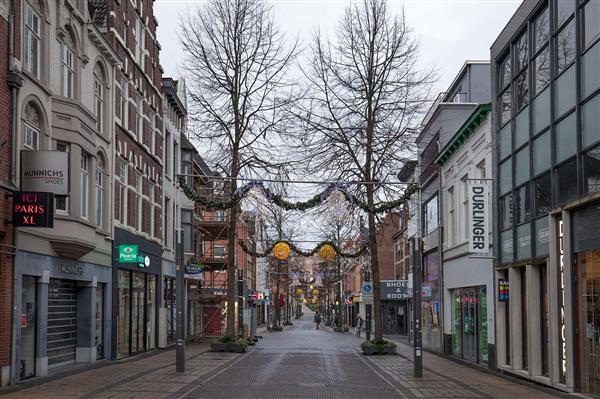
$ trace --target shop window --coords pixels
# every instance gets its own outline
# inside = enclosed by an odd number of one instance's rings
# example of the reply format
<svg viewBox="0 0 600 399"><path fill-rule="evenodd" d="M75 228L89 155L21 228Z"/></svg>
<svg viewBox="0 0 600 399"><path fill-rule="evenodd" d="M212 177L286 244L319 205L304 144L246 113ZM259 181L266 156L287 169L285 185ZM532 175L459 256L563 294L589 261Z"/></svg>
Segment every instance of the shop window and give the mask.
<svg viewBox="0 0 600 399"><path fill-rule="evenodd" d="M518 225L526 222L530 220L530 193L529 184L526 184L514 190L515 196L516 224Z"/></svg>
<svg viewBox="0 0 600 399"><path fill-rule="evenodd" d="M501 240L502 244L501 253L501 263L507 263L513 261L513 233L512 228L501 233Z"/></svg>
<svg viewBox="0 0 600 399"><path fill-rule="evenodd" d="M515 118L515 148L519 148L529 140L529 108L524 108Z"/></svg>
<svg viewBox="0 0 600 399"><path fill-rule="evenodd" d="M555 129L556 135L555 146L556 144L556 162L560 163L575 154L577 141L576 138L577 134L576 123L576 114L573 113L564 119L558 124L557 124Z"/></svg>
<svg viewBox="0 0 600 399"><path fill-rule="evenodd" d="M536 241L535 252L536 256L547 256L549 253L550 231L549 230L549 217L545 216L535 220L534 225L534 229Z"/></svg>
<svg viewBox="0 0 600 399"><path fill-rule="evenodd" d="M532 111L533 131L534 135L540 132L547 127L550 123L550 111L551 107L550 90L551 89L547 88L533 100Z"/></svg>
<svg viewBox="0 0 600 399"><path fill-rule="evenodd" d="M551 165L551 136L549 131L533 140L533 175L537 175L549 169Z"/></svg>
<svg viewBox="0 0 600 399"><path fill-rule="evenodd" d="M535 204L535 217L543 216L548 214L551 208L551 177L549 173L538 178L534 180L535 192L534 202Z"/></svg>
<svg viewBox="0 0 600 399"><path fill-rule="evenodd" d="M557 178L556 196L559 204L562 205L577 197L577 168L575 159L573 159L568 162L558 167L556 172Z"/></svg>
<svg viewBox="0 0 600 399"><path fill-rule="evenodd" d="M562 26L573 14L575 10L576 0L554 0L555 9L555 26L558 27Z"/></svg>
<svg viewBox="0 0 600 399"><path fill-rule="evenodd" d="M500 165L500 180L499 184L500 190L500 194L504 194L512 189L512 160L508 159Z"/></svg>
<svg viewBox="0 0 600 399"><path fill-rule="evenodd" d="M549 18L549 11L548 7L544 7L543 11L541 11L535 19L533 23L533 36L534 52L536 53L543 47L548 43L550 33Z"/></svg>
<svg viewBox="0 0 600 399"><path fill-rule="evenodd" d="M517 255L517 259L526 259L531 257L531 243L532 239L531 234L531 223L526 223L517 227L516 230Z"/></svg>
<svg viewBox="0 0 600 399"><path fill-rule="evenodd" d="M530 163L529 146L526 146L515 155L515 185L519 185L524 182L529 180L530 170Z"/></svg>
<svg viewBox="0 0 600 399"><path fill-rule="evenodd" d="M37 289L36 278L32 276L22 276L21 308L19 318L21 339L20 340L20 379L26 379L35 376L36 371L35 367L36 349L36 329L37 307Z"/></svg>
<svg viewBox="0 0 600 399"><path fill-rule="evenodd" d="M509 194L500 198L500 213L501 231L512 227L513 219L513 205L512 196L513 195Z"/></svg>
<svg viewBox="0 0 600 399"><path fill-rule="evenodd" d="M505 127L500 130L499 135L499 158L502 159L506 158L507 156L511 154L512 150L511 124L507 124Z"/></svg>
<svg viewBox="0 0 600 399"><path fill-rule="evenodd" d="M147 327L146 330L146 350L150 350L155 349L156 345L156 284L157 280L155 275L148 274L146 275L147 279L147 290L145 311L146 313L145 318Z"/></svg>
<svg viewBox="0 0 600 399"><path fill-rule="evenodd" d="M596 193L600 192L600 147L597 147L589 151L584 154L584 181L588 193Z"/></svg>
<svg viewBox="0 0 600 399"><path fill-rule="evenodd" d="M600 141L600 93L587 102L582 107L582 146L585 148Z"/></svg>
<svg viewBox="0 0 600 399"><path fill-rule="evenodd" d="M572 66L554 82L555 88L555 117L558 118L574 107L576 100L576 70L574 66Z"/></svg>
<svg viewBox="0 0 600 399"><path fill-rule="evenodd" d="M539 266L540 270L540 313L542 315L541 326L541 337L542 341L541 345L542 371L542 375L549 376L549 327L550 329L549 319L548 283L547 268L545 263Z"/></svg>
<svg viewBox="0 0 600 399"><path fill-rule="evenodd" d="M582 10L582 17L581 21L582 29L582 36L584 48L588 48L589 45L597 38L600 33L600 1L596 0L591 0L586 4Z"/></svg>
<svg viewBox="0 0 600 399"><path fill-rule="evenodd" d="M131 336L130 323L131 312L130 308L131 304L131 272L127 270L118 270L118 315L117 324L118 328L117 341L117 356L120 357L128 356L130 351Z"/></svg>
<svg viewBox="0 0 600 399"><path fill-rule="evenodd" d="M586 98L600 87L600 75L598 72L600 69L600 42L598 42L581 57L581 76L582 98ZM597 3L599 2L595 1L593 2Z"/></svg>
<svg viewBox="0 0 600 399"><path fill-rule="evenodd" d="M478 330L479 352L478 357L480 362L488 362L488 314L487 291L487 287L481 285L478 289L477 297L478 299L477 303L478 305L477 313L478 315Z"/></svg>
<svg viewBox="0 0 600 399"><path fill-rule="evenodd" d="M95 333L96 359L100 359L104 358L104 323L105 317L104 292L105 284L99 283L96 288L95 309L95 320L96 318Z"/></svg>

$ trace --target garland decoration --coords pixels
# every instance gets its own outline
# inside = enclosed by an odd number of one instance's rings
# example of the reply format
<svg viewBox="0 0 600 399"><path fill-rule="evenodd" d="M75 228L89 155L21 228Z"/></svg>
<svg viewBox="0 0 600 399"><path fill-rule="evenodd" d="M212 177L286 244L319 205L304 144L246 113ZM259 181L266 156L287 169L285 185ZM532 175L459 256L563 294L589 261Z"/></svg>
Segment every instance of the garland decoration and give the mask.
<svg viewBox="0 0 600 399"><path fill-rule="evenodd" d="M283 242L279 242L274 246L273 251L273 253L276 258L280 260L287 260L291 254L291 249L289 245L287 243Z"/></svg>
<svg viewBox="0 0 600 399"><path fill-rule="evenodd" d="M283 240L278 241L266 248L264 252L260 252L254 251L248 247L244 240L239 240L238 242L242 250L249 255L260 258L269 256L272 252L274 256L281 260L287 259L280 259L275 252L275 248L280 244L286 244L290 250L296 254L303 257L310 257L318 253L323 246L329 245L338 256L345 258L357 258L367 251L369 247L367 243L359 248L357 252L351 253L341 251L332 241L323 241L318 244L310 251L304 251L289 241Z"/></svg>
<svg viewBox="0 0 600 399"><path fill-rule="evenodd" d="M342 183L331 184L322 192L305 201L295 202L288 201L278 194L274 193L266 187L262 181L252 181L237 189L231 199L225 200L213 200L200 195L191 187L186 182L185 176L178 175L178 182L180 187L188 199L192 200L210 209L224 210L236 207L251 189L256 188L261 191L267 200L286 210L290 210L305 211L320 205L327 200L334 191L338 191L342 193L348 202L355 205L362 210L368 213L377 214L388 212L398 207L407 202L411 195L415 193L419 188L417 184L412 184L407 187L401 197L393 201L370 205L360 200L349 192L346 185Z"/></svg>
<svg viewBox="0 0 600 399"><path fill-rule="evenodd" d="M328 244L324 244L319 250L319 255L321 259L328 261L334 259L337 254L335 250L332 246Z"/></svg>

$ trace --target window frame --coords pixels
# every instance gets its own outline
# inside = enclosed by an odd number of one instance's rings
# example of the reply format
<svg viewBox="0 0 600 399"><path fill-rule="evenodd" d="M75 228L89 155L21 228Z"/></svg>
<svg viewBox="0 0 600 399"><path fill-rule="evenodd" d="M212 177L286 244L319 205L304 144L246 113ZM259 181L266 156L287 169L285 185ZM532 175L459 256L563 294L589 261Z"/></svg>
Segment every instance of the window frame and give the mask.
<svg viewBox="0 0 600 399"><path fill-rule="evenodd" d="M89 168L90 156L82 151L80 159L80 170L81 174L80 183L80 215L82 219L89 220Z"/></svg>
<svg viewBox="0 0 600 399"><path fill-rule="evenodd" d="M128 166L127 162L123 159L119 157L120 167L118 178L119 180L119 187L120 201L119 216L118 220L122 225L126 225L127 221L128 183Z"/></svg>
<svg viewBox="0 0 600 399"><path fill-rule="evenodd" d="M100 76L98 76L98 72L96 70L94 76L94 111L96 118L96 127L99 133L104 135L105 121L105 100L104 102L105 94L105 90L104 79Z"/></svg>
<svg viewBox="0 0 600 399"><path fill-rule="evenodd" d="M25 71L29 73L37 79L41 79L41 57L43 36L42 31L42 13L33 6L29 1L24 1L23 25L24 29L23 38L23 62ZM30 53L33 48L33 43L36 43L35 49L35 54ZM27 20L30 15L32 19L31 23ZM36 26L32 26L34 22Z"/></svg>
<svg viewBox="0 0 600 399"><path fill-rule="evenodd" d="M62 55L61 59L62 67L62 95L67 98L74 99L75 97L76 73L76 56L75 49L70 46L65 39L62 43L62 50L61 48ZM66 34L71 35L71 32Z"/></svg>
<svg viewBox="0 0 600 399"><path fill-rule="evenodd" d="M104 171L98 163L96 166L95 173L95 217L96 227L99 229L103 229L104 225L104 175Z"/></svg>

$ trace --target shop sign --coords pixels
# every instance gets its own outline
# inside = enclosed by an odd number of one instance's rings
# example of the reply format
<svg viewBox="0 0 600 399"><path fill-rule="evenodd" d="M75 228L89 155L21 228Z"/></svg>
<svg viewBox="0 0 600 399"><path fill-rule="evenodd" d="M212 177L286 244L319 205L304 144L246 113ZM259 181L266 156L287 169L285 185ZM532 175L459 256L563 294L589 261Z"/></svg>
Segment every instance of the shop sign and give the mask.
<svg viewBox="0 0 600 399"><path fill-rule="evenodd" d="M185 278L197 280L202 280L203 276L202 272L203 268L203 264L189 264L184 267Z"/></svg>
<svg viewBox="0 0 600 399"><path fill-rule="evenodd" d="M124 244L118 246L119 254L119 263L138 263L138 245L134 244Z"/></svg>
<svg viewBox="0 0 600 399"><path fill-rule="evenodd" d="M14 226L21 227L43 227L52 228L54 219L54 194L46 192L26 192L20 191L13 194L13 203L12 222Z"/></svg>
<svg viewBox="0 0 600 399"><path fill-rule="evenodd" d="M565 291L564 268L564 228L563 219L558 219L558 240L559 262L559 296L558 300L559 304L560 322L560 328L559 339L560 343L559 348L559 353L560 365L559 369L560 373L560 380L563 384L566 380L567 365L566 350L566 328L565 305Z"/></svg>
<svg viewBox="0 0 600 399"><path fill-rule="evenodd" d="M499 279L498 282L498 298L499 302L507 302L509 299L509 283L508 279Z"/></svg>
<svg viewBox="0 0 600 399"><path fill-rule="evenodd" d="M21 190L26 191L48 192L58 196L69 196L69 153L60 151L21 151Z"/></svg>
<svg viewBox="0 0 600 399"><path fill-rule="evenodd" d="M61 272L63 273L81 276L84 272L84 267L78 264L73 264L61 263L59 266Z"/></svg>
<svg viewBox="0 0 600 399"><path fill-rule="evenodd" d="M474 179L468 180L469 210L469 238L470 246L469 251L472 253L487 254L489 247L489 229L488 225L489 203L489 180L482 180Z"/></svg>
<svg viewBox="0 0 600 399"><path fill-rule="evenodd" d="M408 280L382 280L380 284L381 294L381 300L399 300L408 298Z"/></svg>

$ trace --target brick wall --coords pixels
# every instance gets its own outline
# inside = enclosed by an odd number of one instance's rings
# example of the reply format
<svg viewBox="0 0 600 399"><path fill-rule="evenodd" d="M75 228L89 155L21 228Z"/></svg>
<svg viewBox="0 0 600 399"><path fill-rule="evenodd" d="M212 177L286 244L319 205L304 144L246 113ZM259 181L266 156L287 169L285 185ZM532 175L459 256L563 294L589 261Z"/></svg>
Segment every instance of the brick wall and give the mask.
<svg viewBox="0 0 600 399"><path fill-rule="evenodd" d="M378 263L379 264L380 280L391 280L395 279L394 268L394 234L397 233L399 224L399 215L396 213L389 213L381 222L378 226L377 233Z"/></svg>
<svg viewBox="0 0 600 399"><path fill-rule="evenodd" d="M0 188L0 366L10 366L12 313L12 293L14 270L13 244L14 240L12 227L3 221L12 219L11 210L12 201L4 198L10 191ZM10 101L10 92L6 80L8 68L8 22L0 16L0 110L4 110L0 114L0 182L10 182L12 148L11 144Z"/></svg>

